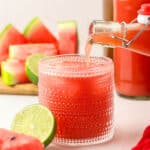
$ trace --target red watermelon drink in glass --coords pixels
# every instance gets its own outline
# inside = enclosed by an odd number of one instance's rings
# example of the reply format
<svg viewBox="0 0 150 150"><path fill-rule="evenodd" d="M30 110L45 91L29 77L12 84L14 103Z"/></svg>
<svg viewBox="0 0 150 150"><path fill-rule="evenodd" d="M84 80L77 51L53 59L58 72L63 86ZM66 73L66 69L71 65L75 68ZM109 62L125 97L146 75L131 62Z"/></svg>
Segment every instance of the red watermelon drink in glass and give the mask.
<svg viewBox="0 0 150 150"><path fill-rule="evenodd" d="M88 64L85 56L77 55L59 55L45 58L40 61L39 66L39 81L38 85L39 89L39 99L40 103L48 107L54 114L56 119L57 127L55 142L61 144L68 144L73 145L77 144L80 145L95 144L105 142L109 140L113 137L113 65L112 60L106 57L90 57L88 60Z"/></svg>

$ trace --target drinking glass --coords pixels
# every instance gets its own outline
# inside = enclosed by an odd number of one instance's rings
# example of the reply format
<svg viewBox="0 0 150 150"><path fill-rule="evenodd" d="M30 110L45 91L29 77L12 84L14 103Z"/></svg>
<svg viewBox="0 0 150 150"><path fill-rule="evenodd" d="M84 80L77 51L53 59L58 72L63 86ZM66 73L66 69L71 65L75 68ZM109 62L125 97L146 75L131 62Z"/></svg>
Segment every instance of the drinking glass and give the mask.
<svg viewBox="0 0 150 150"><path fill-rule="evenodd" d="M55 142L61 144L78 145L82 145L95 144L105 142L109 140L113 137L114 127L113 115L114 109L113 94L113 63L111 59L106 57L90 57L88 63L85 56L73 54L74 55L60 55L48 57L41 60L39 64L39 81L38 85L39 89L39 102L44 105L48 107L53 113L56 119L57 127L55 139Z"/></svg>

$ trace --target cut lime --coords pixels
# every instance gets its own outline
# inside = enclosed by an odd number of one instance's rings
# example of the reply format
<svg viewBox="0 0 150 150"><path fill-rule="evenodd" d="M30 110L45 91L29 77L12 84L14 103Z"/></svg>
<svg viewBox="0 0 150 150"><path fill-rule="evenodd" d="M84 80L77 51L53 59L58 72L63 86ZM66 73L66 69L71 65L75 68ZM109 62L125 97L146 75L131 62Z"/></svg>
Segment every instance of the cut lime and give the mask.
<svg viewBox="0 0 150 150"><path fill-rule="evenodd" d="M21 133L36 137L37 138L45 145L45 147L51 142L54 137L55 133L56 125L55 119L52 113L49 109L42 105L38 104L35 104L27 106L24 109L17 113L14 119L13 120L11 127L12 130L17 132L20 133Z"/></svg>
<svg viewBox="0 0 150 150"><path fill-rule="evenodd" d="M33 54L27 57L25 65L25 70L27 75L29 79L32 83L37 84L38 82L38 64L41 58L42 59L44 57L46 57L46 55L39 53L35 54Z"/></svg>

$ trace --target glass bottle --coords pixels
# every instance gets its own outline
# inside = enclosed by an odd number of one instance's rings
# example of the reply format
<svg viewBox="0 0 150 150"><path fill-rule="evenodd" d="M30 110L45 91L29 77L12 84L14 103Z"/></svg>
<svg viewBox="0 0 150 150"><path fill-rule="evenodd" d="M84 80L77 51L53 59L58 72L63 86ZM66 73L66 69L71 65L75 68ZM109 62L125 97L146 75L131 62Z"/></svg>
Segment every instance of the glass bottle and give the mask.
<svg viewBox="0 0 150 150"><path fill-rule="evenodd" d="M115 48L114 53L115 73L115 79L116 89L119 94L126 96L138 97L145 96L149 98L150 94L150 69L148 69L150 65L150 57L149 57L135 53L131 51L127 51L126 49L122 48ZM114 20L117 21L122 22L120 21L125 21L128 23L132 21L137 15L137 11L143 3L149 3L150 1L150 0L135 0L137 1L131 0L115 0L113 1L114 5ZM143 39L143 41L144 41L149 39ZM150 35L150 30L149 33Z"/></svg>
<svg viewBox="0 0 150 150"><path fill-rule="evenodd" d="M150 3L144 4L140 7L141 4L148 1L144 0L140 0L136 1L136 3L130 0L114 0L114 17L117 22L97 21L93 21L90 26L90 33L91 43L98 43L107 47L118 47L114 49L115 78L115 83L117 92L121 95L133 97L150 97L150 69L148 69L150 65L150 46L149 42L150 32ZM138 16L136 19L137 13L138 10ZM126 22L121 21L127 21Z"/></svg>

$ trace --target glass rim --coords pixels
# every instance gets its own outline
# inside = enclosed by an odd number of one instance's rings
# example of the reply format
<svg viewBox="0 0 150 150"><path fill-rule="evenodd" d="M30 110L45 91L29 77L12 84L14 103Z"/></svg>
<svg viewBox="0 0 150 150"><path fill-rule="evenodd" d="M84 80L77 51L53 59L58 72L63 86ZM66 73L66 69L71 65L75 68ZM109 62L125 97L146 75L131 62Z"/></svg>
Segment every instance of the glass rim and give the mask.
<svg viewBox="0 0 150 150"><path fill-rule="evenodd" d="M61 55L48 56L46 57L41 59L39 63L39 73L45 73L49 75L57 76L70 77L87 77L101 75L112 70L113 70L113 62L111 58L104 56L90 56L89 59L91 61L87 62L86 57L85 55L79 54L63 54ZM61 65L62 62L67 62L65 61L72 62L78 63L77 62L81 63L81 65L72 65L74 64L68 65ZM80 68L83 63L84 65L84 67L82 69ZM87 63L87 65L84 64ZM91 65L92 64L94 65Z"/></svg>

